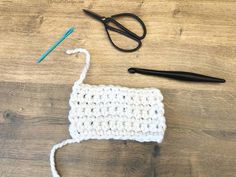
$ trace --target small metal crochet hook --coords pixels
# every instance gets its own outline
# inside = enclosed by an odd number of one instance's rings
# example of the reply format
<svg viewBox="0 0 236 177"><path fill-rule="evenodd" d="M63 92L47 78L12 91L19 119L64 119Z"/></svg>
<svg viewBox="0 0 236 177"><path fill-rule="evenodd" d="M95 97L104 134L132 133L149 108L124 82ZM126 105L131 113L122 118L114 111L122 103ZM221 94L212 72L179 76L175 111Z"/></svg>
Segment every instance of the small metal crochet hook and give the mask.
<svg viewBox="0 0 236 177"><path fill-rule="evenodd" d="M200 74L188 72L180 71L167 71L153 70L138 68L129 68L128 71L130 73L137 73L141 74L157 76L170 78L173 79L184 81L202 82L209 82L220 83L224 83L225 81L224 79L208 76Z"/></svg>

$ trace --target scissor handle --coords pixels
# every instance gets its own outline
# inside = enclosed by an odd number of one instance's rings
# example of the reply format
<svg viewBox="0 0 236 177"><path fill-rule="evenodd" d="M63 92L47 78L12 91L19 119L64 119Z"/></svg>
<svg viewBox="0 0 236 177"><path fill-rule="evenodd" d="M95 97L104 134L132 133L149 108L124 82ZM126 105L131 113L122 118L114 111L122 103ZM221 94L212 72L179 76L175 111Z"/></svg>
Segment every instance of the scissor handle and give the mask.
<svg viewBox="0 0 236 177"><path fill-rule="evenodd" d="M129 13L120 13L122 14L117 14L112 16L108 18L105 18L103 22L109 39L112 45L119 50L125 52L133 52L139 49L142 45L141 41L146 35L146 27L142 20L137 16L133 14ZM112 40L108 30L116 32L120 34L137 42L137 47L136 47L132 49L127 49L121 48L115 44ZM139 36L128 29L121 24L113 18L122 17L127 17L127 16L131 17L135 19L141 24L143 31L143 32L142 36ZM109 25L109 23L113 23L114 25L118 27L119 28L115 28L115 27Z"/></svg>
<svg viewBox="0 0 236 177"><path fill-rule="evenodd" d="M117 49L123 52L133 52L139 49L142 45L141 40L140 40L136 38L135 38L127 33L123 31L118 29L111 26L105 26L105 29L108 36L108 38L112 45ZM122 35L135 41L136 43L137 41L137 47L136 47L132 49L127 49L121 48L115 44L112 40L108 30L116 32Z"/></svg>
<svg viewBox="0 0 236 177"><path fill-rule="evenodd" d="M146 27L144 23L139 17L134 14L130 13L122 13L118 14L112 15L110 21L114 23L115 25L131 35L135 37L140 40L144 39L146 35L147 32ZM139 36L131 31L115 20L115 18L119 18L120 17L130 17L138 21L141 26L143 30L143 34L140 36Z"/></svg>

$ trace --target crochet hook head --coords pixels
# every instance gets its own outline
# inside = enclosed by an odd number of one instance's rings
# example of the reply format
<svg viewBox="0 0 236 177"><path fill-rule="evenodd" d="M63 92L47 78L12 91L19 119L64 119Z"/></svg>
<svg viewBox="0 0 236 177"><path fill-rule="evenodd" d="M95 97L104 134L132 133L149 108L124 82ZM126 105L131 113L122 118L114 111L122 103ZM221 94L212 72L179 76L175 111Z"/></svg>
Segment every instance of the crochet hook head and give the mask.
<svg viewBox="0 0 236 177"><path fill-rule="evenodd" d="M129 68L128 71L130 73L137 73L146 75L150 75L164 77L173 79L178 80L184 81L201 82L209 82L220 83L224 83L225 81L224 79L220 78L213 77L200 74L188 72L180 71L167 71L153 70L138 68Z"/></svg>

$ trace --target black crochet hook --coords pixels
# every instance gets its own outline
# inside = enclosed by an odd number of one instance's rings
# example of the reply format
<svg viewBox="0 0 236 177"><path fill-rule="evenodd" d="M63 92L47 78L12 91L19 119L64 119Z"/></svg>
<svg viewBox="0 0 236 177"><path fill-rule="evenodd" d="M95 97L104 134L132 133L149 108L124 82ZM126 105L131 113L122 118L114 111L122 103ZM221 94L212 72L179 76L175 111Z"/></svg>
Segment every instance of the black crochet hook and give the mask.
<svg viewBox="0 0 236 177"><path fill-rule="evenodd" d="M141 74L157 76L169 78L184 81L202 82L209 82L220 83L224 83L225 81L224 79L208 76L200 74L188 72L180 71L167 71L153 70L138 68L129 68L128 71L130 73L137 73Z"/></svg>

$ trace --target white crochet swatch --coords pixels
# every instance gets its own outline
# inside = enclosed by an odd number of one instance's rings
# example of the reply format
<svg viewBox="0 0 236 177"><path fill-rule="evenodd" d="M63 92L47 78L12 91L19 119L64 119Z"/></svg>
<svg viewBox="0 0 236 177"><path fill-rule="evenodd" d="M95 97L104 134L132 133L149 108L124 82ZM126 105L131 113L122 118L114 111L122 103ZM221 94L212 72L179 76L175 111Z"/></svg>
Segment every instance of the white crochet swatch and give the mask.
<svg viewBox="0 0 236 177"><path fill-rule="evenodd" d="M110 85L93 85L83 84L83 80L85 79L90 63L90 56L87 50L83 49L77 49L73 50L68 50L66 54L85 53L86 57L86 63L83 69L79 80L74 83L69 103L71 108L69 115L70 126L69 129L72 139L66 140L54 146L51 151L50 159L50 163L53 177L60 177L55 166L55 151L67 144L78 143L84 140L93 139L106 139L129 140L135 140L141 142L156 142L161 143L163 138L166 127L164 114L163 97L159 89L153 88L136 89Z"/></svg>

